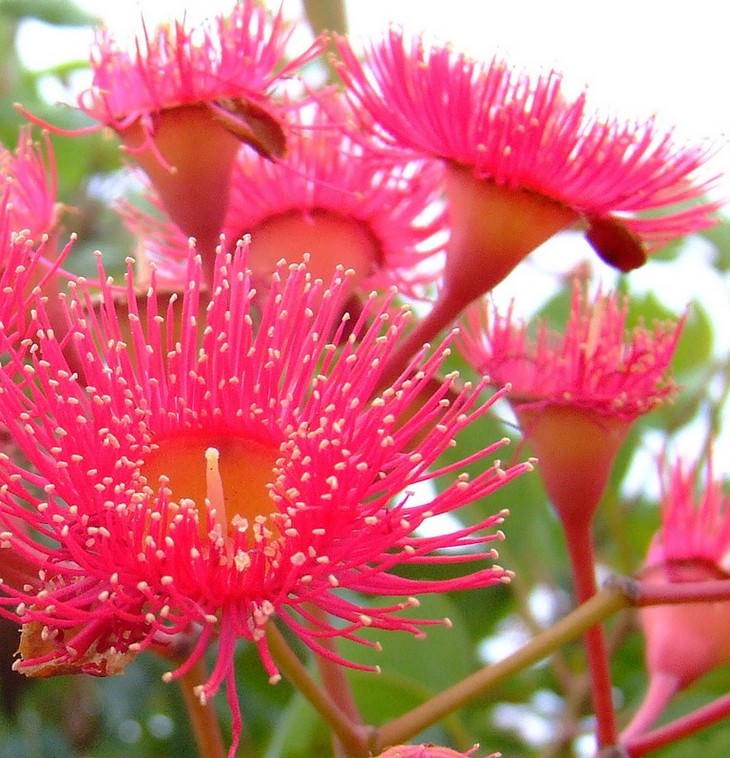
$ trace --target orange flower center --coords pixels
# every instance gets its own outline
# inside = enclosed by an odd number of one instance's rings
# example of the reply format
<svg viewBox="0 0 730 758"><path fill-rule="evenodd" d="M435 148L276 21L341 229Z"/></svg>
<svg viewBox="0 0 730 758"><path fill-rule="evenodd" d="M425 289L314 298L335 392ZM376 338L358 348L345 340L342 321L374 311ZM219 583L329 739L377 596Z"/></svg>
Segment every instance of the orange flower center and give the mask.
<svg viewBox="0 0 730 758"><path fill-rule="evenodd" d="M270 443L222 432L217 434L193 433L175 436L159 441L157 449L145 460L142 472L151 486L156 487L162 478L171 492L170 500L179 503L184 499L194 501L202 517L209 507L215 523L221 525L223 534L230 534L244 522L252 524L263 517L270 529L270 516L276 509L268 494L268 486L273 480L275 463L279 455L278 447ZM200 517L201 538L208 533L207 518Z"/></svg>
<svg viewBox="0 0 730 758"><path fill-rule="evenodd" d="M368 227L360 221L323 209L315 209L307 212L293 210L269 218L250 230L252 237L251 252L249 263L257 283L268 281L279 260L284 258L290 262L298 262L304 253L310 254L308 270L314 278L320 278L329 283L338 265L353 269L356 275L351 279L353 289L361 284L378 265L380 257L380 246Z"/></svg>

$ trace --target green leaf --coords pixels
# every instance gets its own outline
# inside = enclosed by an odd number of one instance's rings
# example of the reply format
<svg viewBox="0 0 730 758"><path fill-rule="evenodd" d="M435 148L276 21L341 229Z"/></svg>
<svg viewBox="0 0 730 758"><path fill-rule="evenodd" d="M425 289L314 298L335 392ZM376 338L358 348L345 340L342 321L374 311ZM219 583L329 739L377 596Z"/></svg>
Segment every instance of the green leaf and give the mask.
<svg viewBox="0 0 730 758"><path fill-rule="evenodd" d="M420 693L435 693L457 681L471 672L473 664L470 641L461 614L448 596L444 594L419 596L420 607L408 609L402 612L402 617L422 619L450 619L453 626L437 625L424 627L426 638L418 639L409 634L370 629L363 630L359 637L382 644L381 652L349 641L343 641L339 651L346 659L370 666L380 666L382 675L367 675L368 680L374 685L373 679L402 682L404 689ZM367 604L378 607L392 604L392 598L376 598Z"/></svg>

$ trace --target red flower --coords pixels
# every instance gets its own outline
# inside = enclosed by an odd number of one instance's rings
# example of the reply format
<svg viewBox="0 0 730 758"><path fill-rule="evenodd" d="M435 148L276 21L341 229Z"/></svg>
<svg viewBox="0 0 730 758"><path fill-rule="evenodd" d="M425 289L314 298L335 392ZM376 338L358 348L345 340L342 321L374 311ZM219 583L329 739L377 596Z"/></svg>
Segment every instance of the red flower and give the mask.
<svg viewBox="0 0 730 758"><path fill-rule="evenodd" d="M639 326L627 335L628 303L618 303L616 296L598 293L590 304L579 283L574 281L569 320L562 334L550 330L540 322L534 339L529 336L528 326L514 317L512 308L502 317L490 303L474 305L467 313L465 327L461 340L467 360L480 372L489 375L494 383L511 385L510 400L526 437L530 439L540 459L540 470L554 506L568 519L592 514L603 492L615 456L632 422L672 396L675 385L665 377L679 336L681 324L657 324L651 329Z"/></svg>
<svg viewBox="0 0 730 758"><path fill-rule="evenodd" d="M561 77L554 72L533 78L515 70L498 58L483 64L445 47L428 47L420 37L407 38L395 28L382 41L366 50L364 64L359 61L344 37L336 40L342 60L339 67L351 100L366 111L380 137L395 147L442 159L447 167L447 189L452 230L441 293L432 311L408 343L409 351L430 339L476 297L492 289L533 249L560 230L577 222L588 225L588 239L604 260L625 271L644 263L647 254L669 240L711 225L716 204L701 200L710 183L697 177L709 154L706 147L681 147L652 123L622 123L585 114L585 95L570 100L563 92Z"/></svg>
<svg viewBox="0 0 730 758"><path fill-rule="evenodd" d="M256 643L270 678L279 678L266 643L266 625L274 616L320 654L333 656L318 640L336 635L356 639L359 628L371 627L419 633L419 626L437 621L404 619L398 611L417 604L415 594L491 585L508 580L509 572L485 562L496 554L484 545L499 539L503 512L445 534L422 536L415 531L431 516L453 511L493 491L530 466L490 467L470 481L465 475L420 505L407 494L408 486L433 479L455 468L431 469L458 431L491 406L478 404L482 386L460 390L451 404L445 401L455 376L424 400L423 390L444 358L445 347L412 365L413 373L376 396L383 362L405 325L402 309L390 318L385 307L368 306L348 339L341 340L347 317L338 322L346 285L340 274L329 289L312 282L303 265L277 269L267 305L260 314L251 314L251 281L245 270L245 249L218 255L212 298L201 311L201 260L191 252L182 305L159 303L153 278L144 311L138 310L130 263L127 304L120 310L106 283L100 309L84 283L74 286L67 307L69 333L83 371L83 383L69 369L63 347L48 330L44 303L38 301L35 337L26 352L3 343L11 359L0 379L0 415L32 469L0 456L0 514L3 545L30 559L41 553L38 580L31 586L2 585L4 612L25 624L18 670L43 675L78 670L101 675L121 669L136 652L203 628L188 660L169 679L188 671L217 634L219 642L217 663L198 693L205 701L226 681L237 741L239 726L232 654L239 637ZM441 581L407 579L392 571L403 564L471 563L460 577ZM352 592L397 596L388 608L367 608ZM501 448L502 440L478 454L479 459ZM15 518L29 525L30 535L15 527ZM129 313L129 332L125 342L122 320ZM16 370L25 377L20 384L10 373Z"/></svg>
<svg viewBox="0 0 730 758"><path fill-rule="evenodd" d="M48 135L44 133L42 145L34 142L30 128L26 127L20 130L17 147L13 152L0 145L0 195L5 198L6 221L11 229L16 232L22 232L37 243L41 242L44 235L51 235L56 228L58 221L57 186L57 176L54 156Z"/></svg>
<svg viewBox="0 0 730 758"><path fill-rule="evenodd" d="M376 757L379 758L473 758L478 747L477 745L465 752L458 752L452 749L431 744L423 744L419 745L400 745L388 748ZM493 754L484 758L499 758L499 754Z"/></svg>
<svg viewBox="0 0 730 758"><path fill-rule="evenodd" d="M25 127L20 133L15 152L0 146L0 260L0 322L7 336L23 333L28 304L33 287L41 287L46 294L56 286L55 281L69 246L57 252L58 208L56 201L56 170L53 152L46 134L41 145L33 141L30 129Z"/></svg>
<svg viewBox="0 0 730 758"><path fill-rule="evenodd" d="M647 581L677 583L709 581L728 578L730 551L730 499L724 491L722 482L713 478L712 462L708 462L704 479L700 477L699 466L688 467L681 459L664 472L661 502L662 525L652 541L640 576ZM730 661L730 639L727 632L730 621L730 603L724 601L642 607L637 611L646 640L645 655L649 678L649 688L641 707L623 735L625 739L638 735L652 725L675 694L708 672Z"/></svg>
<svg viewBox="0 0 730 758"><path fill-rule="evenodd" d="M285 62L285 49L291 33L280 12L273 16L256 0L245 0L236 4L230 14L196 28L187 28L183 22L163 26L139 40L134 55L120 49L109 34L101 30L91 62L94 75L93 87L79 97L79 106L94 119L117 130L127 147L152 180L169 215L187 236L195 236L212 263L213 251L222 228L232 166L242 141L269 158L285 155L287 138L282 109L272 98L274 88L320 52L323 43L319 39L305 52Z"/></svg>

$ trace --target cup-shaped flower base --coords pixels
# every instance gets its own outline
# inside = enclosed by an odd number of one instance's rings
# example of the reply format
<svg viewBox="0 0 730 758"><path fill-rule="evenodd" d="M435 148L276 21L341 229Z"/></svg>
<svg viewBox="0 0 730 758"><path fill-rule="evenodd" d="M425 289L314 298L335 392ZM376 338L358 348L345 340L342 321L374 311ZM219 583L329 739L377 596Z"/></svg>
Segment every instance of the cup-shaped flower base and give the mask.
<svg viewBox="0 0 730 758"><path fill-rule="evenodd" d="M513 406L524 434L531 443L538 459L538 468L550 499L563 523L590 523L605 489L615 457L629 428L629 422L619 417L602 415L592 410L573 406L544 403L522 403L513 401Z"/></svg>
<svg viewBox="0 0 730 758"><path fill-rule="evenodd" d="M241 143L235 135L219 123L207 105L199 104L166 109L155 114L153 137L139 119L122 131L120 135L127 148L148 175L170 217L184 233L197 239L199 250L211 256L223 227L230 186L230 177L236 153Z"/></svg>
<svg viewBox="0 0 730 758"><path fill-rule="evenodd" d="M458 292L463 299L462 307L491 289L506 277L515 266L542 243L577 220L578 214L570 208L541 194L525 189L515 189L476 177L472 168L448 163L446 174L446 187L452 231L445 267L444 288L448 293Z"/></svg>

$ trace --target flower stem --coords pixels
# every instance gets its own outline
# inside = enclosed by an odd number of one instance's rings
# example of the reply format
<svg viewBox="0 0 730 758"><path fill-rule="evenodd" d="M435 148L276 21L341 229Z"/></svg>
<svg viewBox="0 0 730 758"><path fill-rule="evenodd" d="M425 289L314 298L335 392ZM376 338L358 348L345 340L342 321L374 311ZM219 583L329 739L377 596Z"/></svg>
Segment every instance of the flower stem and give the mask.
<svg viewBox="0 0 730 758"><path fill-rule="evenodd" d="M344 667L326 656L317 654L315 660L324 689L348 719L354 724L363 724L362 720ZM336 640L326 638L321 641L322 646L336 653L337 649ZM334 758L338 758L341 753L341 745L334 736L335 743L334 748ZM310 612L321 616L326 615L319 609L313 606Z"/></svg>
<svg viewBox="0 0 730 758"><path fill-rule="evenodd" d="M389 745L399 744L413 737L448 714L472 701L521 670L539 661L566 643L577 638L587 630L620 609L629 605L629 599L624 593L623 585L618 583L601 591L585 603L543 632L538 634L517 651L498 663L483 668L419 706L388 723L378 730L373 747L376 753Z"/></svg>
<svg viewBox="0 0 730 758"><path fill-rule="evenodd" d="M353 722L338 706L320 684L312 678L306 668L291 649L281 633L272 622L267 627L267 643L279 669L303 695L329 724L342 743L349 756L368 756L368 748L370 729Z"/></svg>
<svg viewBox="0 0 730 758"><path fill-rule="evenodd" d="M199 699L194 692L194 688L207 679L202 662L198 661L189 671L179 678L179 682L197 746L200 758L223 758L226 753L218 719L212 704L202 705Z"/></svg>
<svg viewBox="0 0 730 758"><path fill-rule="evenodd" d="M622 743L629 742L634 738L643 734L655 723L679 688L680 684L678 677L660 671L653 674L650 679L648 690L640 707L634 715L629 724L622 733L620 738Z"/></svg>
<svg viewBox="0 0 730 758"><path fill-rule="evenodd" d="M600 624L586 630L585 643L591 679L594 712L597 720L597 739L599 748L611 746L617 743L617 731L615 713L613 703L611 677L604 631ZM590 519L564 520L563 524L573 573L576 597L579 604L584 603L596 594L595 566Z"/></svg>
<svg viewBox="0 0 730 758"><path fill-rule="evenodd" d="M726 695L676 720L667 725L627 741L622 747L629 758L639 758L698 731L720 720L730 716L730 695Z"/></svg>
<svg viewBox="0 0 730 758"><path fill-rule="evenodd" d="M730 600L730 580L717 580L675 583L664 583L635 581L630 592L632 605L639 606L701 602L726 601Z"/></svg>

